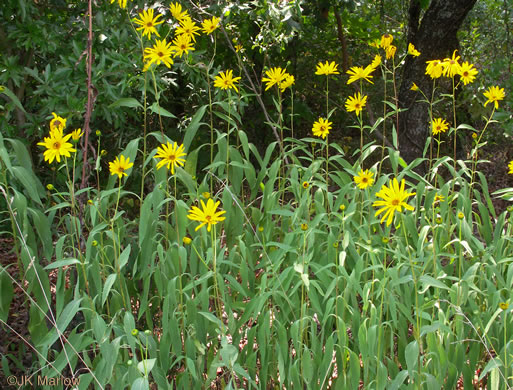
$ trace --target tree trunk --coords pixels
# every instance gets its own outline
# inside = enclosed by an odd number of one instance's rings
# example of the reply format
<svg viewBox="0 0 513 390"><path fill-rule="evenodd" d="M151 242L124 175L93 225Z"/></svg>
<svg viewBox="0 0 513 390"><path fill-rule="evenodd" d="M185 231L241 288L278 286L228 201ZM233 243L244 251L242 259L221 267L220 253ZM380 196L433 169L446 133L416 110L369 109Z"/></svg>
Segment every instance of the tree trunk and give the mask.
<svg viewBox="0 0 513 390"><path fill-rule="evenodd" d="M412 83L416 83L429 99L432 93L433 82L429 76L425 74L426 61L437 59L443 59L451 56L453 51L459 48L457 37L457 32L465 18L477 0L432 0L421 21L420 19L421 9L420 0L411 0L409 11L408 40L422 53L419 57L407 56L403 70L398 98L399 102L399 108L408 109L399 115L399 146L402 158L409 162L422 155L425 143L430 132L429 113L427 103L417 101L422 99L422 95L417 91L410 90Z"/></svg>

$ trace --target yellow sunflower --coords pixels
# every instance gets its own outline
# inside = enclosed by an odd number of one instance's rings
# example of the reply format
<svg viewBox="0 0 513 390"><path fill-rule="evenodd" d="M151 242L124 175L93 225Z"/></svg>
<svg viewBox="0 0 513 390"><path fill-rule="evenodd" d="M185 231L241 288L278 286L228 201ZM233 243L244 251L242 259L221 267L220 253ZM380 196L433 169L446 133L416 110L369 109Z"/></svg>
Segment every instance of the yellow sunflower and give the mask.
<svg viewBox="0 0 513 390"><path fill-rule="evenodd" d="M286 71L280 67L275 67L265 72L266 77L262 78L262 82L266 82L266 87L265 89L266 91L274 85L277 84L279 85L286 77L287 75Z"/></svg>
<svg viewBox="0 0 513 390"><path fill-rule="evenodd" d="M127 175L126 171L132 167L134 163L130 163L130 161L129 157L125 158L123 155L119 155L121 156L116 158L113 162L109 162L109 168L111 175L118 175L119 180L120 179L124 176L128 176Z"/></svg>
<svg viewBox="0 0 513 390"><path fill-rule="evenodd" d="M176 2L177 3L174 3L170 4L170 10L172 15L176 20L181 21L188 18L189 17L188 12L187 10L182 11L182 5Z"/></svg>
<svg viewBox="0 0 513 390"><path fill-rule="evenodd" d="M212 17L211 19L207 19L202 22L202 24L203 30L205 34L210 34L216 30L219 26L219 24L221 19L217 17Z"/></svg>
<svg viewBox="0 0 513 390"><path fill-rule="evenodd" d="M442 75L444 68L442 64L442 61L438 60L429 60L431 61L426 61L427 65L425 74L429 75L432 79L436 79L440 77Z"/></svg>
<svg viewBox="0 0 513 390"><path fill-rule="evenodd" d="M136 31L143 30L142 35L143 36L147 35L148 39L151 39L151 34L155 34L158 38L160 36L155 27L156 26L163 23L163 21L157 21L163 15L159 14L154 17L154 9L150 9L144 10L139 14L140 19L135 18L133 22L141 27L136 28Z"/></svg>
<svg viewBox="0 0 513 390"><path fill-rule="evenodd" d="M187 55L189 51L193 51L196 49L192 46L191 37L185 34L181 34L183 35L179 35L173 40L172 44L171 49L174 53L173 57L180 56L181 58L183 54Z"/></svg>
<svg viewBox="0 0 513 390"><path fill-rule="evenodd" d="M478 70L473 67L473 64L469 64L468 62L464 62L460 67L460 71L459 74L464 84L465 85L466 85L473 82L478 72Z"/></svg>
<svg viewBox="0 0 513 390"><path fill-rule="evenodd" d="M345 104L346 110L349 112L355 111L357 116L362 111L366 104L367 98L367 96L362 96L360 92L359 92L353 96L348 97Z"/></svg>
<svg viewBox="0 0 513 390"><path fill-rule="evenodd" d="M374 83L370 80L373 76L370 74L376 69L372 65L365 68L361 66L357 66L351 67L346 73L351 76L350 77L347 82L347 84L350 84L361 79L364 79L372 84Z"/></svg>
<svg viewBox="0 0 513 390"><path fill-rule="evenodd" d="M387 34L382 35L380 45L381 48L385 49L390 46L393 40L393 36L392 35L387 33Z"/></svg>
<svg viewBox="0 0 513 390"><path fill-rule="evenodd" d="M220 88L224 90L227 89L234 89L237 93L238 91L237 86L234 84L237 83L242 78L240 77L233 77L233 71L228 69L225 73L221 71L214 81L214 85L216 88Z"/></svg>
<svg viewBox="0 0 513 390"><path fill-rule="evenodd" d="M322 118L318 118L320 119L313 124L312 132L313 130L313 135L321 137L324 139L329 134L329 130L331 129L332 122L327 121Z"/></svg>
<svg viewBox="0 0 513 390"><path fill-rule="evenodd" d="M416 57L420 56L421 53L417 50L416 50L415 46L411 43L409 43L408 48L408 54L412 55Z"/></svg>
<svg viewBox="0 0 513 390"><path fill-rule="evenodd" d="M76 151L71 143L67 142L72 135L73 134L69 134L65 136L58 129L50 133L50 137L44 137L44 141L37 144L48 148L44 153L44 160L51 164L55 158L56 162L61 162L61 157L70 157L70 153Z"/></svg>
<svg viewBox="0 0 513 390"><path fill-rule="evenodd" d="M161 62L169 68L173 63L171 56L173 52L171 48L171 43L167 43L165 39L161 40L157 40L153 47L149 47L145 48L144 53L144 58L146 62L144 70L147 70L151 64L156 63L154 64L160 65Z"/></svg>
<svg viewBox="0 0 513 390"><path fill-rule="evenodd" d="M286 76L284 80L279 83L279 87L282 92L283 92L294 84L295 80L294 76L287 73L286 72Z"/></svg>
<svg viewBox="0 0 513 390"><path fill-rule="evenodd" d="M436 135L442 132L445 133L448 128L448 124L445 119L439 118L432 120L432 134L435 135Z"/></svg>
<svg viewBox="0 0 513 390"><path fill-rule="evenodd" d="M166 144L162 144L161 146L157 148L157 153L154 158L162 160L157 163L157 170L166 165L167 165L167 169L171 169L171 174L174 174L175 166L183 166L185 162L184 156L186 156L183 145L177 146L179 145L175 142L172 143L168 142Z"/></svg>
<svg viewBox="0 0 513 390"><path fill-rule="evenodd" d="M461 67L458 61L461 57L456 55L457 51L455 49L451 58L447 58L442 62L443 70L443 75L447 77L451 78L460 73L461 69Z"/></svg>
<svg viewBox="0 0 513 390"><path fill-rule="evenodd" d="M61 132L62 133L66 126L66 119L59 116L54 112L52 112L53 118L50 122L50 132L56 131L56 130Z"/></svg>
<svg viewBox="0 0 513 390"><path fill-rule="evenodd" d="M354 176L354 180L357 185L359 189L364 189L372 185L374 181L373 177L374 173L368 170L363 171L363 169L361 169L357 176Z"/></svg>
<svg viewBox="0 0 513 390"><path fill-rule="evenodd" d="M383 207L375 212L375 217L384 212L385 212L379 223L383 223L386 219L388 227L393 221L394 214L396 211L400 213L402 211L402 207L407 210L412 210L415 208L409 205L405 202L408 197L415 195L416 194L405 191L405 180L402 179L400 186L396 178L392 180L389 180L389 186L383 185L380 191L376 193L376 197L384 199L373 202L373 207Z"/></svg>
<svg viewBox="0 0 513 390"><path fill-rule="evenodd" d="M214 202L212 198L208 198L206 206L202 199L200 201L201 205L201 209L196 206L192 206L187 217L191 220L201 222L201 224L196 227L195 231L199 230L202 226L207 225L207 231L211 232L211 226L216 224L221 221L226 220L222 215L227 212L223 210L217 211L220 201Z"/></svg>
<svg viewBox="0 0 513 390"><path fill-rule="evenodd" d="M319 62L316 67L316 71L315 74L318 75L323 75L340 74L338 70L338 64L336 64L333 60L330 64L327 60L325 63Z"/></svg>
<svg viewBox="0 0 513 390"><path fill-rule="evenodd" d="M505 96L504 88L500 88L497 86L491 86L487 91L483 93L484 95L488 100L485 102L484 106L485 106L489 103L494 103L495 109L499 109L498 101L503 100Z"/></svg>
<svg viewBox="0 0 513 390"><path fill-rule="evenodd" d="M200 35L198 31L200 30L200 29L191 18L187 18L180 20L180 25L181 26L176 29L176 34L178 35L183 34L187 35L196 43L196 39L195 35Z"/></svg>

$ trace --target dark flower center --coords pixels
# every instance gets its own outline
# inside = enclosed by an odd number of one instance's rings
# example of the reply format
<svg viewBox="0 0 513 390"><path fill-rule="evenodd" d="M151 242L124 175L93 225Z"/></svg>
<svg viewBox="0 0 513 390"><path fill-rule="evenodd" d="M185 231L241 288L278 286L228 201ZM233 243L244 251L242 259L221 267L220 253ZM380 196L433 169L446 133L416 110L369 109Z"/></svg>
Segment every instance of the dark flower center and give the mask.
<svg viewBox="0 0 513 390"><path fill-rule="evenodd" d="M61 145L59 142L55 142L53 145L54 149L60 149Z"/></svg>
<svg viewBox="0 0 513 390"><path fill-rule="evenodd" d="M160 57L163 57L165 55L161 52L159 52L156 54Z"/></svg>
<svg viewBox="0 0 513 390"><path fill-rule="evenodd" d="M391 202L393 206L398 206L400 202L399 201L398 199L393 199L395 200L391 200L393 201Z"/></svg>

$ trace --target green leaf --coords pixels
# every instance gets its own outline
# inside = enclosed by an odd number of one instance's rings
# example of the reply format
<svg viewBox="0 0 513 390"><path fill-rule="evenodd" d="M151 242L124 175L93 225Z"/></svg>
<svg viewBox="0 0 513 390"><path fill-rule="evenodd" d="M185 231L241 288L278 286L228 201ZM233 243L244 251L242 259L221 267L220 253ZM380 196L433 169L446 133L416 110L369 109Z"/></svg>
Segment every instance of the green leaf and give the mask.
<svg viewBox="0 0 513 390"><path fill-rule="evenodd" d="M9 97L15 106L19 109L25 113L27 113L26 112L17 96L8 88L6 86L0 85L0 93L4 94Z"/></svg>
<svg viewBox="0 0 513 390"><path fill-rule="evenodd" d="M131 249L131 244L127 244L129 245L124 249L119 258L119 268L121 269L125 266L128 261Z"/></svg>
<svg viewBox="0 0 513 390"><path fill-rule="evenodd" d="M195 136L197 131L201 124L201 120L205 112L207 105L205 105L200 107L191 120L188 127L185 130L185 134L183 144L186 151L189 150L191 143Z"/></svg>
<svg viewBox="0 0 513 390"><path fill-rule="evenodd" d="M494 358L490 360L481 373L479 377L480 382L488 373L489 372L503 366L503 365L500 359L498 358Z"/></svg>
<svg viewBox="0 0 513 390"><path fill-rule="evenodd" d="M115 273L108 276L102 291L102 306L104 305L107 299L109 293L112 287L116 280L117 276Z"/></svg>
<svg viewBox="0 0 513 390"><path fill-rule="evenodd" d="M159 106L157 102L155 102L149 107L148 108L150 111L158 115L159 114L165 117L175 118L177 117L170 112L160 106Z"/></svg>
<svg viewBox="0 0 513 390"><path fill-rule="evenodd" d="M139 102L139 101L134 98L121 98L116 101L107 107L110 109L120 107L143 108L143 107Z"/></svg>
<svg viewBox="0 0 513 390"><path fill-rule="evenodd" d="M147 378L138 378L132 383L131 390L149 390L149 383Z"/></svg>
<svg viewBox="0 0 513 390"><path fill-rule="evenodd" d="M37 184L31 171L29 171L25 168L21 166L12 166L11 171L15 177L19 180L27 191L30 198L35 202L42 206L42 203L40 198Z"/></svg>
<svg viewBox="0 0 513 390"><path fill-rule="evenodd" d="M43 268L46 270L54 269L75 264L80 264L80 262L78 259L74 258L69 258L71 259L65 259L53 262L45 267Z"/></svg>
<svg viewBox="0 0 513 390"><path fill-rule="evenodd" d="M147 359L143 360L137 364L137 367L140 372L141 372L146 378L153 368L155 364L156 360L155 358L151 359Z"/></svg>
<svg viewBox="0 0 513 390"><path fill-rule="evenodd" d="M7 320L10 305L14 294L11 280L7 272L4 268L0 266L0 320L6 322Z"/></svg>
<svg viewBox="0 0 513 390"><path fill-rule="evenodd" d="M395 378L390 384L387 389L388 390L398 390L408 376L408 372L405 370L403 370L398 373Z"/></svg>
<svg viewBox="0 0 513 390"><path fill-rule="evenodd" d="M419 347L418 343L415 339L407 345L405 351L405 358L407 365L408 373L411 379L413 380L413 371L416 367L418 362L419 351Z"/></svg>

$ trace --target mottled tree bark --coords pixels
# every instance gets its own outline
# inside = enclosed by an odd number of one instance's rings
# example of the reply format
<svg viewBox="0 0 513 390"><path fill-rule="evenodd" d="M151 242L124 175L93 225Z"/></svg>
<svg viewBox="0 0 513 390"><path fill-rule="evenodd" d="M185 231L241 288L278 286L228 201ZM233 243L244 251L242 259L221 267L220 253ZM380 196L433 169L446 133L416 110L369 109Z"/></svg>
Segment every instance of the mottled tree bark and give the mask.
<svg viewBox="0 0 513 390"><path fill-rule="evenodd" d="M416 83L429 98L432 93L433 83L429 76L425 74L426 61L436 59L443 59L451 56L453 51L458 48L457 32L465 18L477 0L432 0L428 8L420 21L421 9L420 0L411 0L409 12L408 39L409 43L413 43L421 53L420 57L407 56L402 75L398 98L400 108L407 108L399 117L399 146L402 157L409 162L422 155L425 143L430 131L428 104L417 101L423 98L420 93L410 90L412 83Z"/></svg>

